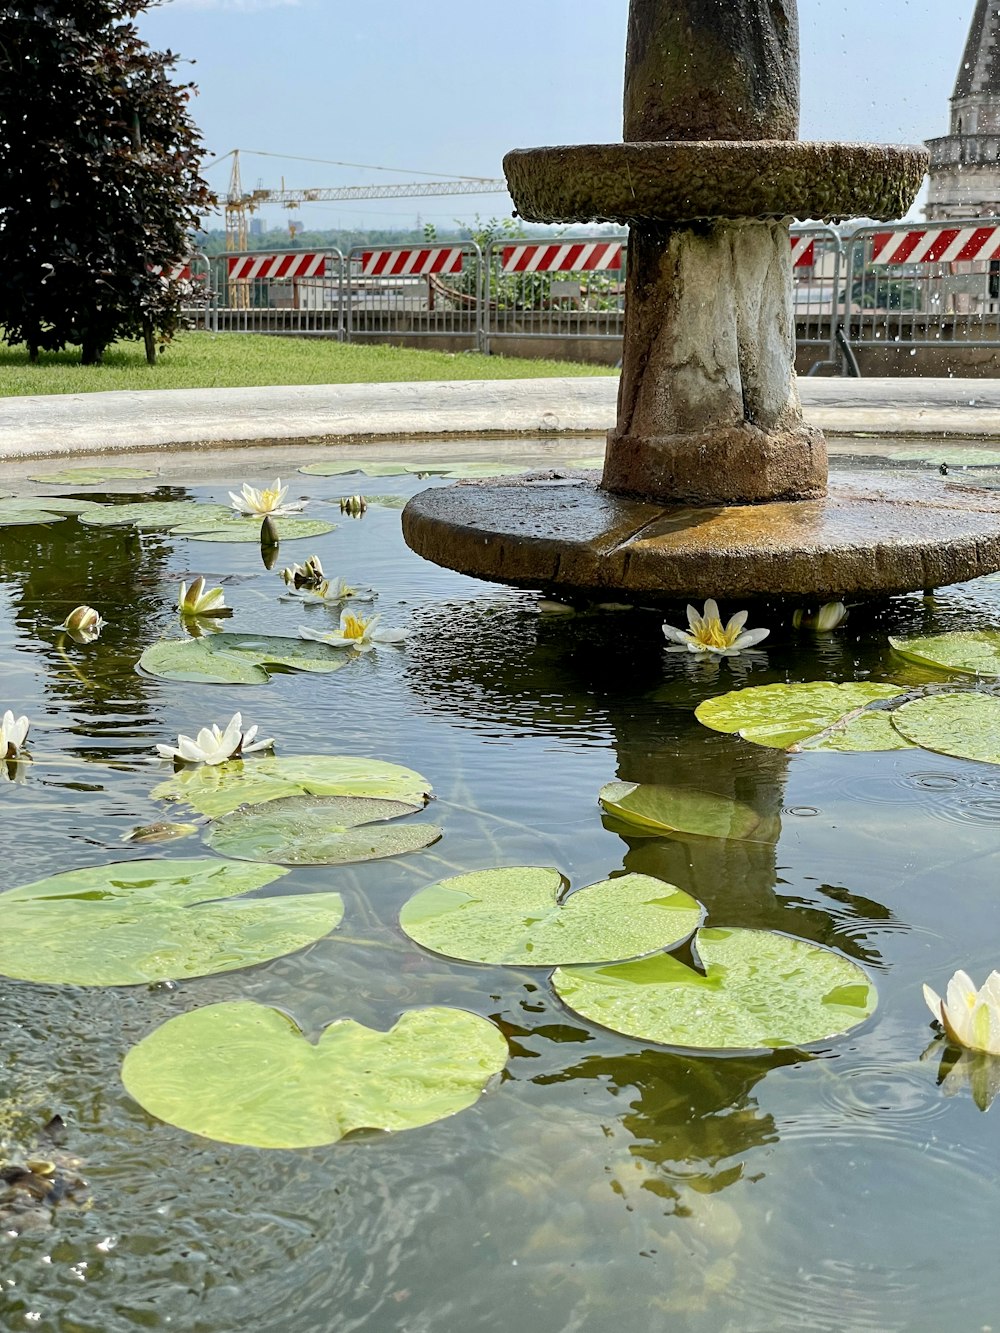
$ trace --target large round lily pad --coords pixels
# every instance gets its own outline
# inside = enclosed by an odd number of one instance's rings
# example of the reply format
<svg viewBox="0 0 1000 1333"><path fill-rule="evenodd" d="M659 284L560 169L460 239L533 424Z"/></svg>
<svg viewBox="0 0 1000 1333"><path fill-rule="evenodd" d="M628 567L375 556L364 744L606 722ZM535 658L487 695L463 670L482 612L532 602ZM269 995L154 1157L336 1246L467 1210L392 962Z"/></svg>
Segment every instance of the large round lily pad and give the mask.
<svg viewBox="0 0 1000 1333"><path fill-rule="evenodd" d="M228 510L227 516L209 524L193 520L179 525L171 529L173 535L199 541L241 543L260 543L262 520L259 516L241 517ZM279 541L287 542L326 535L334 530L336 525L325 520L279 516L271 520Z"/></svg>
<svg viewBox="0 0 1000 1333"><path fill-rule="evenodd" d="M412 806L422 806L433 789L425 778L409 768L376 759L339 755L306 755L283 757L268 755L216 765L180 769L151 792L155 799L183 802L214 820L244 804L257 805L280 798L305 795L369 797L403 802Z"/></svg>
<svg viewBox="0 0 1000 1333"><path fill-rule="evenodd" d="M601 882L565 896L566 880L557 870L538 866L487 870L451 877L421 890L404 905L400 915L400 927L419 944L438 953L467 961L506 965L550 967L562 963L628 958L675 945L688 937L703 918L701 905L670 883L637 873Z"/></svg>
<svg viewBox="0 0 1000 1333"><path fill-rule="evenodd" d="M899 686L881 683L837 683L821 681L804 683L766 685L739 690L703 701L695 710L696 717L707 727L722 732L739 734L742 738L761 745L784 749L814 737L868 704L898 696L902 691ZM872 729L870 719L865 715L838 728L836 734L824 739L811 748L838 749L883 749L906 748L906 742L885 727Z"/></svg>
<svg viewBox="0 0 1000 1333"><path fill-rule="evenodd" d="M118 504L91 504L80 516L80 521L93 526L133 526L141 530L161 530L196 540L259 543L262 520L258 517L247 518L236 513L232 507L189 500L170 501L147 501ZM322 520L280 516L272 519L279 539L289 541L319 536L333 531L336 525Z"/></svg>
<svg viewBox="0 0 1000 1333"><path fill-rule="evenodd" d="M725 1051L800 1047L841 1035L868 1018L877 1006L876 991L865 973L855 963L822 946L768 931L705 927L696 933L694 947L705 974L699 973L669 954L599 967L557 969L552 979L556 992L571 1009L596 1023L635 1039L673 1046Z"/></svg>
<svg viewBox="0 0 1000 1333"><path fill-rule="evenodd" d="M23 980L84 985L131 985L232 971L297 951L333 931L343 918L343 902L337 892L235 899L239 895L259 889L288 872L273 867L226 862L216 858L141 860L65 872L0 894L0 973Z"/></svg>
<svg viewBox="0 0 1000 1333"><path fill-rule="evenodd" d="M346 864L417 852L437 841L443 835L439 826L423 823L396 824L387 822L415 813L423 806L367 797L303 796L277 798L260 805L243 806L217 820L208 830L207 842L218 854L244 860L285 864Z"/></svg>
<svg viewBox="0 0 1000 1333"><path fill-rule="evenodd" d="M690 787L619 782L605 784L599 794L599 802L606 812L622 823L648 836L678 833L770 843L776 842L780 833L780 821L775 817L765 817L749 806L726 797Z"/></svg>
<svg viewBox="0 0 1000 1333"><path fill-rule="evenodd" d="M30 479L43 484L76 486L95 485L123 480L148 479L157 476L156 470L145 467L118 465L105 465L92 464L55 470L45 473L31 474Z"/></svg>
<svg viewBox="0 0 1000 1333"><path fill-rule="evenodd" d="M93 502L69 498L22 496L0 499L0 526L24 526L62 521L68 516L79 515L82 521L84 514L97 507Z"/></svg>
<svg viewBox="0 0 1000 1333"><path fill-rule="evenodd" d="M265 684L272 678L269 668L328 674L340 669L350 661L350 655L332 646L289 636L275 636L225 631L197 639L164 640L152 645L143 652L137 665L138 670L161 679L220 684Z"/></svg>
<svg viewBox="0 0 1000 1333"><path fill-rule="evenodd" d="M406 1011L388 1032L375 1031L346 1018L329 1025L316 1042L308 1040L290 1016L275 1009L245 1001L210 1005L171 1019L152 1032L126 1055L121 1075L128 1093L151 1114L178 1127L215 1140L266 1148L302 1148L332 1143L358 1130L398 1131L430 1124L474 1105L491 1079L503 1070L508 1054L505 1039L489 1021L465 1011L438 1007Z"/></svg>
<svg viewBox="0 0 1000 1333"><path fill-rule="evenodd" d="M953 632L939 635L902 639L890 637L889 642L893 649L907 660L944 671L979 676L1000 676L1000 629Z"/></svg>
<svg viewBox="0 0 1000 1333"><path fill-rule="evenodd" d="M925 749L965 759L1000 764L1000 697L969 690L961 692L936 694L908 702L892 714L894 726L909 740Z"/></svg>

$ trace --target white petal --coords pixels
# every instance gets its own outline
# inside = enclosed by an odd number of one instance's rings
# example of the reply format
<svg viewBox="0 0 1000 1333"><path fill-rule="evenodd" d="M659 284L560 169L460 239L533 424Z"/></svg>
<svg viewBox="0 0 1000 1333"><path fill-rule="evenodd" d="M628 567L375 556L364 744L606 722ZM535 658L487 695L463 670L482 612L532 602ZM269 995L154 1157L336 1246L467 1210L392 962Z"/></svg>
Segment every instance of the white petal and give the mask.
<svg viewBox="0 0 1000 1333"><path fill-rule="evenodd" d="M316 631L304 626L300 626L298 630L299 637L306 640L327 643L331 642L331 637L332 632L322 632Z"/></svg>
<svg viewBox="0 0 1000 1333"><path fill-rule="evenodd" d="M160 756L164 758L184 758L178 749L164 744L157 744L155 748Z"/></svg>
<svg viewBox="0 0 1000 1333"><path fill-rule="evenodd" d="M703 621L708 622L715 620L720 620L719 609L715 599L707 599L704 605L703 616Z"/></svg>
<svg viewBox="0 0 1000 1333"><path fill-rule="evenodd" d="M732 646L736 651L740 651L744 648L749 647L761 642L769 636L770 630L766 628L747 631L741 634L736 640Z"/></svg>
<svg viewBox="0 0 1000 1333"><path fill-rule="evenodd" d="M24 744L29 730L30 724L28 717L25 715L15 721L12 730L8 732L8 739L14 744L15 748L19 750Z"/></svg>
<svg viewBox="0 0 1000 1333"><path fill-rule="evenodd" d="M691 642L692 637L690 633L679 629L665 623L661 627L664 635L669 642L675 643L684 646Z"/></svg>
<svg viewBox="0 0 1000 1333"><path fill-rule="evenodd" d="M727 635L742 630L749 616L749 611L745 610L733 614L726 626L725 631Z"/></svg>
<svg viewBox="0 0 1000 1333"><path fill-rule="evenodd" d="M178 746L175 754L185 762L198 763L203 761L204 753L198 743L187 736L181 735L178 738Z"/></svg>
<svg viewBox="0 0 1000 1333"><path fill-rule="evenodd" d="M407 638L409 630L401 628L391 628L383 630L377 630L370 636L373 641L377 643L392 644L401 642Z"/></svg>
<svg viewBox="0 0 1000 1333"><path fill-rule="evenodd" d="M686 610L687 617L690 630L695 633L703 626L704 622L702 615L695 609L693 605L688 604Z"/></svg>
<svg viewBox="0 0 1000 1333"><path fill-rule="evenodd" d="M942 1000L940 996L925 983L922 988L924 998L932 1014L939 1022L943 1022L942 1015Z"/></svg>
<svg viewBox="0 0 1000 1333"><path fill-rule="evenodd" d="M245 743L242 748L242 752L244 755L251 752L269 749L273 749L274 745L274 738L267 738L262 740L256 741L249 745ZM255 732L256 728L251 730Z"/></svg>

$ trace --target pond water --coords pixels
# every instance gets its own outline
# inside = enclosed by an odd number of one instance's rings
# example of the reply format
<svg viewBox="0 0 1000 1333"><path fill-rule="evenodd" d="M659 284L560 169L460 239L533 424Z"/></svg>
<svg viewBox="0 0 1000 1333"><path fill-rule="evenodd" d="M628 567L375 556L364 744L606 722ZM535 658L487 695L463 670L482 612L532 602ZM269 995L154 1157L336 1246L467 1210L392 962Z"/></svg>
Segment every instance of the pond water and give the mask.
<svg viewBox="0 0 1000 1333"><path fill-rule="evenodd" d="M120 841L133 826L184 816L149 795L171 770L152 748L240 709L284 754L333 753L378 757L416 769L433 783L443 839L424 852L360 865L294 868L273 892L341 891L347 908L341 928L307 950L252 968L166 986L74 987L0 979L0 1158L55 1157L68 1182L60 1200L0 1214L0 1322L6 1331L121 1333L131 1330L422 1333L601 1333L624 1330L978 1330L992 1327L1000 1307L1000 1275L983 1243L1000 1211L999 1109L983 1114L967 1091L944 1096L921 981L940 989L958 966L980 981L999 961L1000 769L914 750L867 754L783 753L704 729L692 714L701 699L746 685L792 680L912 680L885 636L998 624L1000 583L987 580L858 612L832 635L800 634L774 619L769 640L747 657L712 665L664 652L661 613L639 609L546 616L536 595L472 581L422 562L403 547L398 507L373 502L360 520L340 516L337 497L353 491L403 498L438 479L301 476L292 467L322 455L274 449L214 459L161 456L156 479L124 485L57 489L16 479L6 489L109 500L190 498L227 504L227 491L282 475L336 531L282 546L275 569L264 569L258 548L65 522L0 529L0 707L30 716L32 762L0 787L4 889L76 867L147 857L208 856L197 836L149 847ZM577 888L628 870L663 877L705 903L710 923L767 928L830 946L862 964L879 989L879 1010L865 1025L808 1051L722 1057L655 1047L596 1027L560 1004L544 970L460 964L418 948L398 928L400 907L422 885L467 870L520 865L557 866ZM489 1018L509 1041L507 1069L472 1108L419 1130L357 1136L321 1149L265 1150L211 1142L156 1120L128 1097L119 1074L127 1050L164 1020L218 1000L249 999L286 1009L312 1039L341 1016L385 1030L410 1007L448 1004ZM376 587L384 624L409 628L407 645L366 654L333 675L278 674L261 687L177 683L136 674L142 649L177 628L177 583L199 573L224 587L234 629L273 634L336 625L332 611L281 600L280 567L318 553L327 572ZM781 817L777 846L692 837L625 837L605 826L596 795L613 779L701 786ZM96 605L109 624L95 643L76 646L55 628L80 603ZM42 1129L57 1114L65 1123L57 1149L43 1141Z"/></svg>

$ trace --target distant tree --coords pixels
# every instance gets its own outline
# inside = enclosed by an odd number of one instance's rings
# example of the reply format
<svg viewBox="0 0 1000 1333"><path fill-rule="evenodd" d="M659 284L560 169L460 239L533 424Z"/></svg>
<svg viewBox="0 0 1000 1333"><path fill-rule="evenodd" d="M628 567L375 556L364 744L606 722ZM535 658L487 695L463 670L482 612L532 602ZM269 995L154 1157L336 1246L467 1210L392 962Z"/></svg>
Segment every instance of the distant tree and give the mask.
<svg viewBox="0 0 1000 1333"><path fill-rule="evenodd" d="M170 82L177 55L150 50L131 21L154 0L0 0L0 323L6 343L26 344L33 361L40 351L80 345L83 364L99 363L105 348L118 339L144 337L149 361L155 360L156 342L168 340L178 321L180 289L169 273L188 253L188 236L213 197L200 175L201 141L186 108L194 85Z"/></svg>

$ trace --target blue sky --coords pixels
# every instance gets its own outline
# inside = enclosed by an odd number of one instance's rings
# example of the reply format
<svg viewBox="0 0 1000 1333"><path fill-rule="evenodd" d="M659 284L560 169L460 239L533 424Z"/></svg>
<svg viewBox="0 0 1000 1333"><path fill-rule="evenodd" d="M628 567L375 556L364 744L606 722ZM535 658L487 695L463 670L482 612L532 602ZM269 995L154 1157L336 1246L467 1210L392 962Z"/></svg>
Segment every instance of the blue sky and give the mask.
<svg viewBox="0 0 1000 1333"><path fill-rule="evenodd" d="M140 30L153 46L173 49L196 64L180 68L200 86L191 108L208 148L218 156L236 148L401 169L399 174L274 157L244 156L243 185L317 186L416 180L420 173L499 177L503 152L515 146L620 140L622 75L628 0L508 0L502 5L471 5L468 0L350 0L169 0L143 17ZM799 0L803 73L802 138L914 142L947 130L948 107L975 0ZM506 214L511 206L506 194L307 205L300 215L307 226L410 226L418 217L446 228L456 219ZM228 161L205 172L216 189L225 190ZM282 226L288 214L275 207L262 212L267 221Z"/></svg>

